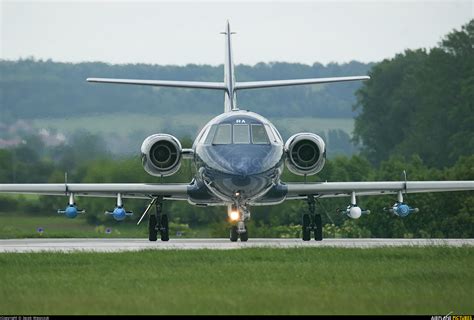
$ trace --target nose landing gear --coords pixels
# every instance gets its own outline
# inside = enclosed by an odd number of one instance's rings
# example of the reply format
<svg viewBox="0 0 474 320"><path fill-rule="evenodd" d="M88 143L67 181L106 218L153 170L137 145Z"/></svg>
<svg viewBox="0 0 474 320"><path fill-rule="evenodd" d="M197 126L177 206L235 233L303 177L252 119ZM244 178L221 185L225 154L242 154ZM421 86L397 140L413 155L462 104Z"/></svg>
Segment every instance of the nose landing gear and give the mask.
<svg viewBox="0 0 474 320"><path fill-rule="evenodd" d="M246 207L244 206L237 207L236 205L230 205L228 214L231 221L236 224L231 227L230 232L230 241L235 242L240 238L241 242L246 242L248 239L248 230L245 224L245 220L248 220L250 217L250 213Z"/></svg>

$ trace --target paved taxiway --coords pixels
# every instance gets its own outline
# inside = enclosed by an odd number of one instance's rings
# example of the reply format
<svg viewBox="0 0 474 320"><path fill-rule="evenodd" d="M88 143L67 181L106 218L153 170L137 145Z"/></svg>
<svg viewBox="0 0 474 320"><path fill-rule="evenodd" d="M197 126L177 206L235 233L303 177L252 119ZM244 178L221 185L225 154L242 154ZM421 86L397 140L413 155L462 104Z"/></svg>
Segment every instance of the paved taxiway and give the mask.
<svg viewBox="0 0 474 320"><path fill-rule="evenodd" d="M299 239L251 239L247 242L231 242L227 239L172 239L168 242L151 242L146 239L10 239L6 240L0 240L0 252L33 252L56 251L68 252L77 251L111 252L128 251L136 251L150 249L233 249L259 247L284 248L309 247L333 247L356 248L367 248L397 246L474 246L474 239L326 239L320 242L314 241L304 242Z"/></svg>

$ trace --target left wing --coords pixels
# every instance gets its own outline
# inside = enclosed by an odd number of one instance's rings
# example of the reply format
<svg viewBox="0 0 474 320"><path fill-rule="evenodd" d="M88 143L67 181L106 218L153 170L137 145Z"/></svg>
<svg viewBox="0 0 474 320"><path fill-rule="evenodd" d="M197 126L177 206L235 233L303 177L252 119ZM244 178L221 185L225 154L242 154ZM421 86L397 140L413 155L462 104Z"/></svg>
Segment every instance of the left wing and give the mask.
<svg viewBox="0 0 474 320"><path fill-rule="evenodd" d="M125 198L134 198L149 199L157 196L161 196L165 199L176 200L187 200L188 196L187 192L189 184L184 183L164 184L125 183L66 183L60 184L0 184L0 193L32 194L49 195L67 195L72 194L80 196L109 197L117 197L118 192Z"/></svg>
<svg viewBox="0 0 474 320"><path fill-rule="evenodd" d="M317 197L324 198L350 196L354 193L361 196L370 195L396 194L401 191L405 193L442 192L443 191L463 191L474 190L474 181L393 181L383 181L381 182L332 182L310 183L290 183L284 184L287 188L287 194L286 199L301 199L311 195Z"/></svg>

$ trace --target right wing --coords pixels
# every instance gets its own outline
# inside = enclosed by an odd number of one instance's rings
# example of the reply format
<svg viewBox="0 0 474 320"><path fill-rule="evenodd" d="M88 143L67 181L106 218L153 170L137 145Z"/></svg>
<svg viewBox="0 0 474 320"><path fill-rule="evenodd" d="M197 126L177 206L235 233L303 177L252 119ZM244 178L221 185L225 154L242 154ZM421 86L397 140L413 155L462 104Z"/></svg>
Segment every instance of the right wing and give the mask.
<svg viewBox="0 0 474 320"><path fill-rule="evenodd" d="M111 197L115 198L119 192L125 198L132 198L149 199L157 196L161 196L165 199L174 200L188 200L188 194L187 192L190 185L185 183L159 184L129 183L63 183L61 184L0 184L0 193L30 194L49 195L55 195L62 196L72 194L79 196L106 197Z"/></svg>

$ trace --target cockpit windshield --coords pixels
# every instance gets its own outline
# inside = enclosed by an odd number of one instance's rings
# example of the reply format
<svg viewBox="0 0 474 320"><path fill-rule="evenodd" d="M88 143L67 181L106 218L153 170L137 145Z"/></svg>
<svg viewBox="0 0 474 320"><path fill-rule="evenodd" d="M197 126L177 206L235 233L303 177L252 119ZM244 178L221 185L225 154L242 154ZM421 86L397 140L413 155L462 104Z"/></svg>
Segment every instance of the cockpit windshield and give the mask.
<svg viewBox="0 0 474 320"><path fill-rule="evenodd" d="M213 140L213 144L231 144L231 124L220 124L217 128L217 130L215 136Z"/></svg>
<svg viewBox="0 0 474 320"><path fill-rule="evenodd" d="M236 144L249 144L250 142L250 138L249 125L245 124L234 124L233 127L233 143Z"/></svg>
<svg viewBox="0 0 474 320"><path fill-rule="evenodd" d="M269 140L265 129L263 125L259 124L253 124L251 125L252 131L252 143L255 144L269 144Z"/></svg>
<svg viewBox="0 0 474 320"><path fill-rule="evenodd" d="M212 143L217 145L224 144L269 144L270 142L267 131L263 124L250 124L252 125L244 124L215 124L209 129L206 137L204 143L208 144Z"/></svg>

